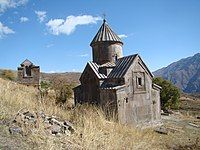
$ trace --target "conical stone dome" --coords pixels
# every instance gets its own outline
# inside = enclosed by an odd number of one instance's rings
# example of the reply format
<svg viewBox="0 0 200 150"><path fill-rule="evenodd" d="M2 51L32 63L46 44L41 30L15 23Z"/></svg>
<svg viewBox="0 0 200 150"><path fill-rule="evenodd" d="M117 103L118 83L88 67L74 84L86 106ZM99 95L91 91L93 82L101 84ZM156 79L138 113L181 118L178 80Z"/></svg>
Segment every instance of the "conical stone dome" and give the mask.
<svg viewBox="0 0 200 150"><path fill-rule="evenodd" d="M118 42L122 44L124 43L122 41L116 33L114 33L107 23L105 19L104 18L102 26L100 28L90 44L90 46L91 46L96 43L100 42L104 42L108 41L113 42Z"/></svg>
<svg viewBox="0 0 200 150"><path fill-rule="evenodd" d="M109 62L111 63L115 63L117 59L123 57L122 50L123 41L118 37L116 33L114 33L107 23L105 19L104 18L103 23L95 36L90 44L90 45L92 48L93 58L93 62L98 63L96 64L101 65Z"/></svg>

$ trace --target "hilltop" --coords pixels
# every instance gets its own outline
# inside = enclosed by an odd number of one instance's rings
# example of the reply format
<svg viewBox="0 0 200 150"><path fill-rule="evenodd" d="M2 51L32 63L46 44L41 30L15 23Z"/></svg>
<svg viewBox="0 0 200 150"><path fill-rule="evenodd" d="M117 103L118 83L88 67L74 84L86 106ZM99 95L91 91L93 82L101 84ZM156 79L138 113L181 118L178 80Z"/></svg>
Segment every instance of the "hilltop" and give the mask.
<svg viewBox="0 0 200 150"><path fill-rule="evenodd" d="M152 73L157 77L159 76L164 78L165 79L169 80L182 90L183 92L190 93L200 93L200 53L198 53L193 56L185 58L171 64L166 67L160 69Z"/></svg>

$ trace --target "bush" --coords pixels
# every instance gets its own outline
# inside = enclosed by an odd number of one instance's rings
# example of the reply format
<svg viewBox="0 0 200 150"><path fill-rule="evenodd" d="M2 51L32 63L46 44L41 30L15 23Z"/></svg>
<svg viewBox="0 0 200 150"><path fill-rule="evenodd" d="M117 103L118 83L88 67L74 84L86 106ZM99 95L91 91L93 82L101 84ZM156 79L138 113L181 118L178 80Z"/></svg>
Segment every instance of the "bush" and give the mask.
<svg viewBox="0 0 200 150"><path fill-rule="evenodd" d="M180 90L169 81L167 80L162 79L164 78L159 77L158 78L154 78L153 83L154 83L162 87L161 94L160 92L161 102L161 108L165 110L166 109L170 109L170 108L174 109L178 109L179 108L180 100L179 101L180 95Z"/></svg>
<svg viewBox="0 0 200 150"><path fill-rule="evenodd" d="M57 98L56 102L61 104L65 103L68 99L72 98L73 92L72 87L74 87L70 84L64 83L66 84L61 85L58 89L56 89Z"/></svg>
<svg viewBox="0 0 200 150"><path fill-rule="evenodd" d="M41 97L46 99L49 95L50 90L51 92L54 91L53 93L55 94L55 103L60 105L61 107L64 104L68 104L69 100L72 98L73 94L73 92L74 84L72 84L65 82L61 79L56 78L51 81L41 81L40 84L40 91Z"/></svg>
<svg viewBox="0 0 200 150"><path fill-rule="evenodd" d="M47 99L48 95L48 91L50 90L51 83L47 81L44 80L40 82L40 94L41 98L46 99Z"/></svg>
<svg viewBox="0 0 200 150"><path fill-rule="evenodd" d="M14 81L15 79L16 81L16 76L14 72L10 70L3 70L1 74L2 78Z"/></svg>
<svg viewBox="0 0 200 150"><path fill-rule="evenodd" d="M46 81L41 81L40 84L41 89L42 89L46 90L50 87L51 83Z"/></svg>
<svg viewBox="0 0 200 150"><path fill-rule="evenodd" d="M56 103L61 105L68 102L68 100L72 98L73 94L73 89L75 85L74 84L66 83L68 82L63 82L63 80L62 79L58 79L56 78L52 80L51 84L51 88L55 91L56 95Z"/></svg>

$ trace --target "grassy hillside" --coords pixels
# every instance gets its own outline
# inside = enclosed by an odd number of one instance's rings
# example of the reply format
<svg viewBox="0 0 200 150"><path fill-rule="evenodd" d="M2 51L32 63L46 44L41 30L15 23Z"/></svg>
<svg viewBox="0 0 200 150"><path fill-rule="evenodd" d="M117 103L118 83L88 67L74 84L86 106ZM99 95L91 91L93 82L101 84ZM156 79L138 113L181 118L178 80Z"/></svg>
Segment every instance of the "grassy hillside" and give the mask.
<svg viewBox="0 0 200 150"><path fill-rule="evenodd" d="M70 83L79 84L79 79L81 75L81 73L77 72L66 72L64 73L42 73L40 74L41 80L43 80L53 82L55 80L59 80L63 82ZM13 70L11 70L15 77L15 81L17 77L17 71ZM5 69L0 69L0 77L3 77L2 74L3 71L5 71Z"/></svg>
<svg viewBox="0 0 200 150"><path fill-rule="evenodd" d="M41 73L41 79L47 81L51 81L51 82L55 80L59 80L64 82L71 83L79 84L79 79L81 75L81 73L77 72L67 72L65 73Z"/></svg>
<svg viewBox="0 0 200 150"><path fill-rule="evenodd" d="M74 110L65 110L55 106L54 103L49 102L48 104L42 103L39 98L38 91L33 88L17 84L13 82L0 79L0 102L1 106L0 113L0 118L1 122L7 122L12 119L17 112L23 108L32 111L43 111L47 114L54 115L64 119L69 120L75 124L76 133L70 137L63 137L57 138L46 135L42 132L36 132L36 134L29 135L28 138L24 139L20 142L16 142L20 148L26 144L26 148L30 148L54 149L58 148L59 149L66 146L70 144L72 148L89 149L119 149L127 147L140 147L145 149L154 146L150 144L155 142L154 139L155 138L151 131L146 130L142 131L131 129L127 127L122 126L111 121L107 121L104 116L101 110L96 109L89 106L80 107ZM1 125L1 132L5 132L5 134L9 136L6 138L11 138L6 131L7 127ZM15 141L19 141L20 137L16 137ZM149 143L150 138L152 143ZM3 145L1 140L1 145ZM143 139L143 141L139 140Z"/></svg>
<svg viewBox="0 0 200 150"><path fill-rule="evenodd" d="M0 69L0 77L3 78L8 79L8 78L13 80L16 81L17 79L17 72L13 70L5 69Z"/></svg>
<svg viewBox="0 0 200 150"><path fill-rule="evenodd" d="M115 123L111 118L109 122L105 117L101 110L94 107L86 105L77 107L73 109L68 110L64 108L57 107L54 102L54 99L50 98L45 99L41 99L39 94L37 90L33 88L24 86L13 82L0 79L0 107L1 105L0 114L0 149L48 149L96 149L136 149L140 149L144 150L151 149L172 149L172 147L179 149L184 149L184 146L180 148L180 145L186 145L186 149L188 143L191 144L195 143L195 141L198 131L191 132L190 130L182 132L179 132L167 135L162 135L155 132L151 129L144 129L142 130L138 128L137 129L129 127ZM43 126L39 126L38 128L33 130L32 133L28 134L25 136L17 135L13 135L9 134L8 129L8 125L18 111L24 109L28 110L32 112L37 112L42 111L46 114L56 116L64 120L67 120L73 123L75 128L75 133L70 136L63 135L58 137L46 134Z"/></svg>

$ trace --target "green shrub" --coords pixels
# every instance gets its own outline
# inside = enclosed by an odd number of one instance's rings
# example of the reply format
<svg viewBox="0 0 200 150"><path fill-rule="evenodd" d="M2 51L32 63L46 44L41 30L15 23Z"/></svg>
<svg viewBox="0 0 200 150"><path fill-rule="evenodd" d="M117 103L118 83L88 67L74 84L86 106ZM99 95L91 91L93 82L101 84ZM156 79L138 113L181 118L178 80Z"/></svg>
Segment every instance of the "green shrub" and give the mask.
<svg viewBox="0 0 200 150"><path fill-rule="evenodd" d="M167 80L162 79L164 78L159 77L158 78L154 78L153 83L154 83L162 87L161 94L160 92L161 102L161 108L164 109L168 109L172 108L173 109L177 109L179 108L180 100L179 101L180 95L180 90L169 81Z"/></svg>
<svg viewBox="0 0 200 150"><path fill-rule="evenodd" d="M41 81L40 84L41 89L47 90L51 85L51 83L46 81Z"/></svg>
<svg viewBox="0 0 200 150"><path fill-rule="evenodd" d="M72 98L73 94L73 89L75 85L74 84L66 83L68 82L63 82L63 80L61 79L56 78L52 80L51 84L51 88L55 91L56 95L56 103L61 105L68 102L68 100Z"/></svg>
<svg viewBox="0 0 200 150"><path fill-rule="evenodd" d="M64 83L66 84L61 85L56 91L57 97L57 103L63 104L64 103L69 99L72 98L73 92L72 88L74 87L70 84Z"/></svg>

